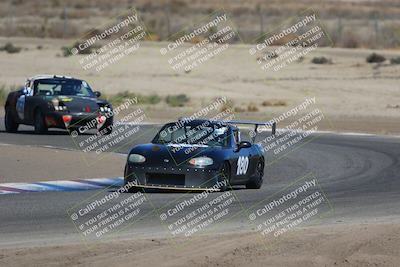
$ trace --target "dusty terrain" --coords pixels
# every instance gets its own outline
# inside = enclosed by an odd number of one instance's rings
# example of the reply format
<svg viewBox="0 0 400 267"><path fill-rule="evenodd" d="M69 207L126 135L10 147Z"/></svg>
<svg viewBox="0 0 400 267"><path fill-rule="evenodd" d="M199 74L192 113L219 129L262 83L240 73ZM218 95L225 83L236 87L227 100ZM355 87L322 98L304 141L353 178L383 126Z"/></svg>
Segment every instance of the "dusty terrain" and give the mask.
<svg viewBox="0 0 400 267"><path fill-rule="evenodd" d="M25 78L40 73L53 73L70 75L85 79L96 89L110 95L124 90L145 95L156 93L163 97L174 94L183 93L190 97L190 103L180 108L171 108L163 102L157 105L143 105L149 121L158 122L175 119L179 116L192 114L209 103L217 96L227 96L235 107L247 108L251 103L258 107L258 111L235 112L236 118L269 119L299 104L307 97L316 97L318 107L324 112L330 123L322 124L320 130L368 132L383 134L399 134L400 130L397 120L400 114L399 65L381 64L367 64L364 59L373 51L324 48L307 55L302 63L295 63L276 73L261 71L253 58L248 56L248 45L236 45L189 73L175 73L158 51L167 43L143 43L139 51L100 73L83 71L78 64L79 57L62 57L60 47L66 44L66 40L51 40L19 38L0 38L1 44L10 41L26 49L17 54L0 53L0 82L8 86L22 84ZM399 222L380 218L379 222L373 221L312 226L296 229L274 240L262 240L252 233L219 234L195 237L188 243L184 240L174 240L184 245L179 250L168 240L156 238L150 239L137 239L131 236L86 247L84 243L56 244L51 243L20 247L0 248L0 265L8 266L35 265L69 266L74 265L95 266L125 266L128 262L138 266L160 265L165 266L335 266L397 266L399 262ZM46 148L11 146L0 146L1 162L8 168L1 171L1 178L8 182L115 176L120 176L124 159L116 155L107 155L109 160L96 161L96 165L89 168L80 157L80 152L62 151ZM332 65L316 65L309 62L313 57L322 55L334 60ZM284 101L284 106L262 106L264 100ZM378 51L388 58L400 55L400 51ZM42 163L42 168L28 168ZM37 49L37 45L42 45L42 49Z"/></svg>
<svg viewBox="0 0 400 267"><path fill-rule="evenodd" d="M216 97L225 96L232 101L234 107L243 109L235 114L236 118L269 119L299 104L307 97L316 97L316 104L331 122L329 126L323 127L327 130L369 132L384 134L399 133L398 124L393 123L400 115L399 65L393 65L387 62L392 57L399 56L400 52L395 50L375 51L386 56L387 61L379 65L366 63L366 58L373 50L363 50L328 48L321 48L305 56L303 62L296 62L277 72L261 70L254 57L248 55L248 45L234 45L189 73L174 72L165 58L161 56L159 50L168 43L143 42L137 52L123 58L115 64L99 72L93 71L84 71L78 63L82 56L62 57L60 47L74 41L52 39L0 38L0 44L11 40L15 45L28 49L16 54L0 53L0 84L10 85L21 85L26 77L42 73L54 73L75 76L86 80L96 89L108 94L127 91L144 95L155 94L163 97L168 95L183 93L190 97L190 102L183 107L174 108L167 106L165 102L155 105L145 106L148 121L158 121L173 120L180 116L192 114L208 104ZM333 64L317 65L310 62L314 56L324 56L332 60ZM265 101L283 101L283 106L261 105ZM249 105L255 105L259 111L248 112ZM43 46L39 51L37 45Z"/></svg>
<svg viewBox="0 0 400 267"><path fill-rule="evenodd" d="M71 244L21 248L10 248L0 249L0 263L4 266L20 266L24 265L47 266L125 266L129 263L139 266L397 266L400 261L399 234L400 227L399 223L362 223L360 224L341 224L309 227L296 229L277 238L263 239L255 234L243 233L218 234L210 236L199 236L190 240L142 239L135 240L129 239L92 244L88 248L83 244Z"/></svg>
<svg viewBox="0 0 400 267"><path fill-rule="evenodd" d="M90 1L72 0L37 0L33 2L25 0L5 0L0 3L0 36L16 36L49 38L77 38L87 32L116 19L121 14L134 7L138 10L143 21L151 32L152 39L159 40L168 40L169 36L179 31L193 22L222 9L226 11L238 26L238 30L245 41L250 42L262 33L270 32L273 28L284 20L311 8L317 11L321 19L328 29L336 46L354 48L366 47L371 48L384 47L391 48L399 46L400 36L398 29L400 22L400 8L397 0L381 0L377 1L363 0L332 0L328 1L314 0L258 0L236 1L212 0L177 0L161 1L139 0L134 1L120 0L109 1L103 0Z"/></svg>

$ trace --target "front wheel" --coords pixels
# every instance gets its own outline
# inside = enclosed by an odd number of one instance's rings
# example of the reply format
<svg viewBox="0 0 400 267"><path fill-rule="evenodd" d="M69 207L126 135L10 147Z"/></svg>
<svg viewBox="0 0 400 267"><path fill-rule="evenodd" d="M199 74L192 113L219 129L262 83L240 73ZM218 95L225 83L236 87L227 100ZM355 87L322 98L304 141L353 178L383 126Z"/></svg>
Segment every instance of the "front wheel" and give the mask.
<svg viewBox="0 0 400 267"><path fill-rule="evenodd" d="M5 122L5 126L6 132L15 133L18 129L19 124L15 121L15 117L14 119L12 112L11 114L11 109L8 107L7 106L5 113L5 119L4 117Z"/></svg>
<svg viewBox="0 0 400 267"><path fill-rule="evenodd" d="M257 163L255 176L251 178L249 182L246 184L246 188L249 189L260 189L262 185L263 181L264 171L264 162L263 160L259 160L259 162Z"/></svg>
<svg viewBox="0 0 400 267"><path fill-rule="evenodd" d="M39 109L35 114L34 125L34 130L36 134L41 134L46 133L48 129L45 123L43 114L42 113Z"/></svg>
<svg viewBox="0 0 400 267"><path fill-rule="evenodd" d="M129 181L128 178L129 177L128 170L128 166L126 163L124 170L124 185L127 189L129 193L135 193L141 190L139 189L141 188L139 188L135 186L128 186ZM129 174L132 175L134 174Z"/></svg>
<svg viewBox="0 0 400 267"><path fill-rule="evenodd" d="M230 167L228 162L225 162L222 166L219 173L219 177L218 181L220 185L219 189L222 192L226 191L228 188L230 180Z"/></svg>
<svg viewBox="0 0 400 267"><path fill-rule="evenodd" d="M109 119L107 119L103 126L98 129L98 132L102 134L103 135L108 135L112 133L113 129L113 121Z"/></svg>

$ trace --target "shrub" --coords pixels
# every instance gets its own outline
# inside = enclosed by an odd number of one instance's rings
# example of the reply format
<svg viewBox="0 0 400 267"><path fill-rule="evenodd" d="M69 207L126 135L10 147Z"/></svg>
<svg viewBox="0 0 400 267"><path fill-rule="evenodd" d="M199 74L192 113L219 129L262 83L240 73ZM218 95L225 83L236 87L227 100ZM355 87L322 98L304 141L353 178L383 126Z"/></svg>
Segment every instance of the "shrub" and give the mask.
<svg viewBox="0 0 400 267"><path fill-rule="evenodd" d="M137 97L138 101L138 104L151 104L149 105L157 104L161 102L162 98L156 94L147 95L143 95L137 94L127 91L123 91L113 95L104 95L104 99L105 98L109 101L115 106L117 106L121 104L128 99L131 99Z"/></svg>
<svg viewBox="0 0 400 267"><path fill-rule="evenodd" d="M250 103L247 108L247 111L252 112L258 112L259 110L257 106L255 105L257 104L251 103Z"/></svg>
<svg viewBox="0 0 400 267"><path fill-rule="evenodd" d="M2 47L0 47L1 52L2 51L6 51L8 53L18 53L22 50L20 49L22 48L14 46L12 43L9 42L7 43Z"/></svg>
<svg viewBox="0 0 400 267"><path fill-rule="evenodd" d="M176 95L168 95L166 98L166 102L169 106L176 107L181 107L185 105L190 99L184 94L180 94Z"/></svg>
<svg viewBox="0 0 400 267"><path fill-rule="evenodd" d="M72 49L71 47L67 47L63 46L65 47L61 47L62 52L64 57L67 57L72 55L71 49Z"/></svg>
<svg viewBox="0 0 400 267"><path fill-rule="evenodd" d="M286 101L282 100L266 100L262 102L262 106L287 106L287 105Z"/></svg>
<svg viewBox="0 0 400 267"><path fill-rule="evenodd" d="M1 85L0 86L0 105L4 105L5 102L7 98L9 92L14 91L20 90L22 87L23 86L12 85L7 88L8 87L4 84L3 84Z"/></svg>
<svg viewBox="0 0 400 267"><path fill-rule="evenodd" d="M390 63L393 64L400 64L400 56L393 58L390 59Z"/></svg>
<svg viewBox="0 0 400 267"><path fill-rule="evenodd" d="M314 64L332 64L332 60L322 56L323 57L315 57L310 61Z"/></svg>
<svg viewBox="0 0 400 267"><path fill-rule="evenodd" d="M221 106L219 111L222 112L228 111L232 109L233 107L233 101L229 99L224 103L221 105L223 106Z"/></svg>
<svg viewBox="0 0 400 267"><path fill-rule="evenodd" d="M75 42L71 47L66 46L62 47L61 48L64 57L67 57L73 55L72 50L77 48L78 54L87 55L92 53L93 51L93 50L101 48L99 47L101 46L93 45L89 46L84 49L78 49L80 43L79 42Z"/></svg>
<svg viewBox="0 0 400 267"><path fill-rule="evenodd" d="M131 98L135 98L136 96L135 94L128 91L123 91L125 92L120 92L116 94L112 95L104 95L104 99L105 97L108 101L112 103L112 105L117 106L121 104L127 99Z"/></svg>
<svg viewBox="0 0 400 267"><path fill-rule="evenodd" d="M162 99L161 98L161 97L156 94L150 94L152 95L143 96L139 95L138 98L139 105L140 104L150 104L152 105L160 103Z"/></svg>
<svg viewBox="0 0 400 267"><path fill-rule="evenodd" d="M245 110L245 109L241 107L235 107L234 110L234 112L238 112L238 113L246 111Z"/></svg>
<svg viewBox="0 0 400 267"><path fill-rule="evenodd" d="M373 53L369 55L366 59L367 62L370 63L380 63L385 61L386 59L385 57L379 54Z"/></svg>
<svg viewBox="0 0 400 267"><path fill-rule="evenodd" d="M4 105L5 102L7 97L8 91L7 92L6 87L5 85L1 85L0 88L0 104L3 105Z"/></svg>

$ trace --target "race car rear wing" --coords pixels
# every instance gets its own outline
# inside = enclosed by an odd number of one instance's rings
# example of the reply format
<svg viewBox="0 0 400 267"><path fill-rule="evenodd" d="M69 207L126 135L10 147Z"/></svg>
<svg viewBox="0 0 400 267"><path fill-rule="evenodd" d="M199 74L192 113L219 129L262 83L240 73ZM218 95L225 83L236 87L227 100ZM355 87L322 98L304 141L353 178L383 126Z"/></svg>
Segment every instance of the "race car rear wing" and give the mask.
<svg viewBox="0 0 400 267"><path fill-rule="evenodd" d="M270 133L273 135L275 135L276 131L276 122L273 121L263 122L240 120L235 120L231 121L223 121L228 124L233 124L250 125L254 125L254 135L252 138L254 143L257 133L258 127L260 126L271 127L272 132Z"/></svg>
<svg viewBox="0 0 400 267"><path fill-rule="evenodd" d="M272 131L272 135L275 135L276 131L276 122L272 121L264 122L253 121L241 120L234 120L228 121L230 120L221 120L203 119L195 119L198 120L207 121L220 123L227 124L231 124L250 125L254 125L254 133L255 133L252 137L254 143L257 133L258 127L260 126L271 127ZM178 121L187 122L193 121L195 120L188 118L182 117L178 119Z"/></svg>

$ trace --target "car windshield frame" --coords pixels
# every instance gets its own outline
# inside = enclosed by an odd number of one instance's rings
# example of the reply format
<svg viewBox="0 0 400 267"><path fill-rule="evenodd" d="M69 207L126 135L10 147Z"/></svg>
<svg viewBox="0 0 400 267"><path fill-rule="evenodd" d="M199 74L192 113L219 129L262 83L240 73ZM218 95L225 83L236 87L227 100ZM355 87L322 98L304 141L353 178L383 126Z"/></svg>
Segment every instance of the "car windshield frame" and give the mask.
<svg viewBox="0 0 400 267"><path fill-rule="evenodd" d="M164 125L155 136L152 141L153 144L176 145L201 145L213 147L229 147L230 141L229 127L226 125L222 125L214 123L209 122L209 125L197 124L180 124L177 122L173 122ZM184 136L183 134L179 135L180 139L180 142L175 142L177 139L168 141L162 135L171 134L177 130L184 131ZM213 131L211 131L194 142L193 141L192 136L197 136L193 133L199 132L203 129L204 130L206 128L213 128ZM226 128L223 134L223 136L219 135L213 138L211 135L215 132L216 129L221 129ZM218 137L218 141L216 140ZM167 129L170 128L170 130Z"/></svg>
<svg viewBox="0 0 400 267"><path fill-rule="evenodd" d="M95 96L94 92L86 81L77 79L54 79L50 78L48 79L39 79L34 81L33 86L35 96L70 96L87 97L94 98ZM38 89L41 84L45 88L40 90Z"/></svg>

